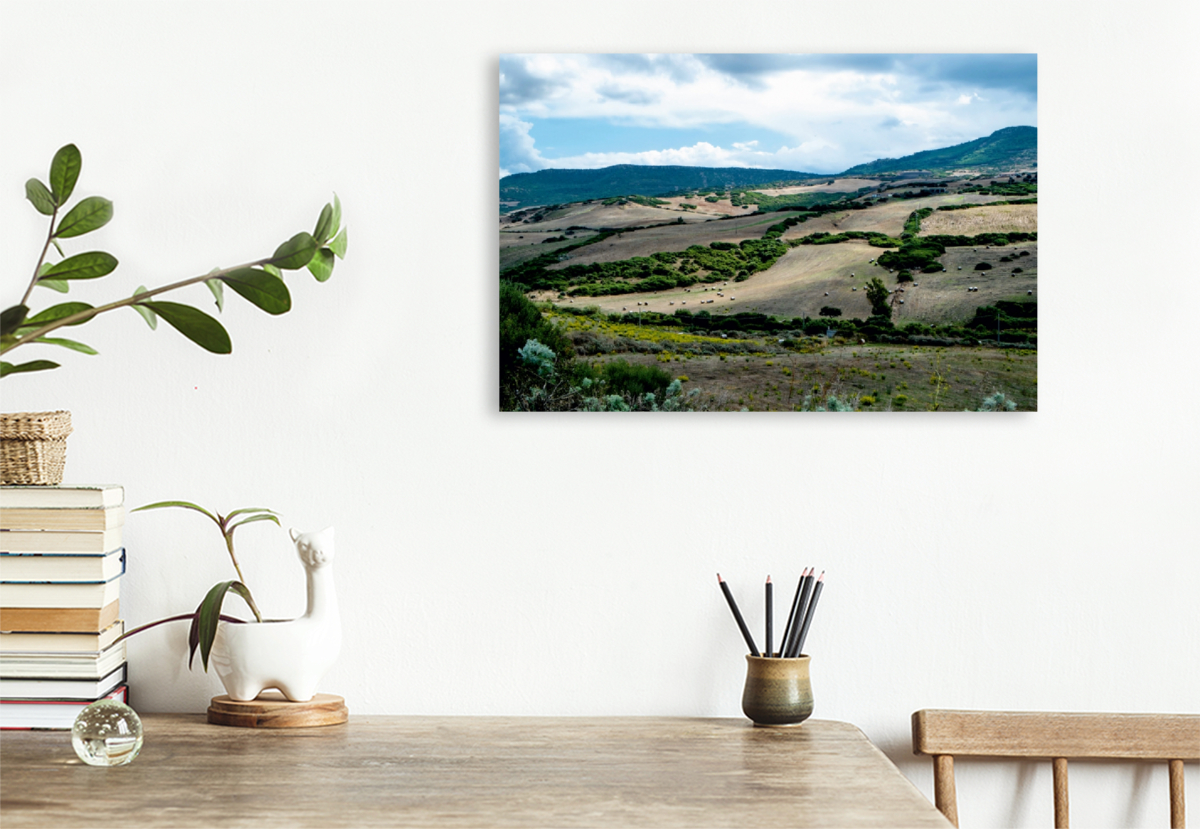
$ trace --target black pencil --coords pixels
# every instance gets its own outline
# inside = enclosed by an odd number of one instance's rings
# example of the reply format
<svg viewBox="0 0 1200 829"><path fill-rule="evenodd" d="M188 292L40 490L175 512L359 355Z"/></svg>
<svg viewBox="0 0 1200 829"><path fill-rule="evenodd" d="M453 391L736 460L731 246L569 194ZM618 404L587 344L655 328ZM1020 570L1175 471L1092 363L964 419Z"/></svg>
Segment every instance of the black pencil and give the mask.
<svg viewBox="0 0 1200 829"><path fill-rule="evenodd" d="M781 657L787 657L786 648L787 644L790 640L793 630L797 623L798 605L804 578L808 573L808 568L805 568L798 582L789 614L787 623L780 644L780 653Z"/></svg>
<svg viewBox="0 0 1200 829"><path fill-rule="evenodd" d="M823 571L814 588L811 600L808 605L804 621L799 636L795 654L797 656L802 655L802 651L803 645L813 618L818 599L823 587L824 571Z"/></svg>
<svg viewBox="0 0 1200 829"><path fill-rule="evenodd" d="M801 580L795 622L791 629L790 636L784 644L783 652L785 657L793 658L798 655L797 642L806 612L815 574L815 567L808 569Z"/></svg>
<svg viewBox="0 0 1200 829"><path fill-rule="evenodd" d="M765 631L765 655L769 658L773 656L772 641L773 643L773 586L769 574L766 579L765 588L765 608L766 612Z"/></svg>
<svg viewBox="0 0 1200 829"><path fill-rule="evenodd" d="M732 612L739 628L752 655L757 656L761 656L748 629L731 592L728 586L718 572L717 577L721 588Z"/></svg>

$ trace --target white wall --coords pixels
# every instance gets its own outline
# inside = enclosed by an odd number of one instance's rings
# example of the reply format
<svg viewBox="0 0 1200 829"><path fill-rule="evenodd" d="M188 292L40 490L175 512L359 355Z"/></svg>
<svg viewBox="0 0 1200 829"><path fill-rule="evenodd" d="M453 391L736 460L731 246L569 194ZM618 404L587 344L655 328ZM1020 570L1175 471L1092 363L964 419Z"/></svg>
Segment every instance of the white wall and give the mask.
<svg viewBox="0 0 1200 829"><path fill-rule="evenodd" d="M929 796L929 762L910 756L909 714L920 707L1200 712L1197 507L1196 240L1196 13L1162 13L1163 4L1049 4L696 2L332 4L4 4L0 40L0 221L5 241L4 304L15 300L44 240L45 222L23 199L23 185L69 140L84 152L79 195L104 194L117 205L112 224L70 248L111 250L123 261L116 274L74 292L94 302L256 257L312 222L335 189L344 201L351 251L328 284L292 275L293 312L271 319L231 295L223 318L235 342L232 357L209 356L168 329L152 332L127 310L74 331L102 356L66 353L62 370L4 380L3 410L71 409L68 482L122 482L130 505L181 497L220 508L272 506L302 530L336 524L346 644L326 685L359 713L739 716L744 650L714 581L724 572L757 628L761 579L770 572L786 595L803 565L825 567L829 581L810 640L818 716L858 723ZM1040 412L1008 419L897 414L885 417L518 417L495 413L495 200L497 55L506 51L1027 51L1039 53L1044 196ZM121 602L129 625L192 609L210 584L231 576L214 529L189 513L132 515L125 529L130 562ZM960 763L962 818L970 826L1050 825L1049 768L1007 763ZM1166 825L1166 771L1104 764L1072 771L1077 826ZM203 711L218 681L185 667L185 625L143 634L129 643L134 700L141 710ZM270 616L303 608L302 573L282 532L261 524L241 531L246 576ZM1194 763L1187 770L1192 802L1200 802Z"/></svg>

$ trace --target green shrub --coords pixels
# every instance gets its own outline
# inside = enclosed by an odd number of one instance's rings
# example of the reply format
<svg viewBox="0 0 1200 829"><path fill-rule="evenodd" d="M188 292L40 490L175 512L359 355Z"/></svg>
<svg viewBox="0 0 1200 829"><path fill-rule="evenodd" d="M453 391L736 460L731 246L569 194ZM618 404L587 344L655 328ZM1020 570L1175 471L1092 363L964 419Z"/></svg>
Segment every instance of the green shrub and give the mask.
<svg viewBox="0 0 1200 829"><path fill-rule="evenodd" d="M839 307L824 306L819 310L819 315L825 317L839 317L842 315L842 311ZM823 330L824 326L818 326Z"/></svg>
<svg viewBox="0 0 1200 829"><path fill-rule="evenodd" d="M993 266L987 262L978 262L973 270L982 271L992 269Z"/></svg>
<svg viewBox="0 0 1200 829"><path fill-rule="evenodd" d="M623 360L617 360L605 365L602 369L602 375L607 381L607 388L610 393L627 394L638 397L651 393L661 396L672 381L671 376L665 371L657 367L631 364Z"/></svg>

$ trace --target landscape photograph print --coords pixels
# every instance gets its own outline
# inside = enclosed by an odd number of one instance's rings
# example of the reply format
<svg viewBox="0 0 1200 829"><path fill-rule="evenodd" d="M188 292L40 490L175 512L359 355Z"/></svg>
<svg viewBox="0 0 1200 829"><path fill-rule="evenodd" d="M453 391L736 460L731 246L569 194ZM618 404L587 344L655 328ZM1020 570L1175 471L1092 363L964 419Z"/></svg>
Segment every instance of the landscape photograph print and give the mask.
<svg viewBox="0 0 1200 829"><path fill-rule="evenodd" d="M1037 410L1038 235L1037 230L1037 55L1024 54L505 54L499 59L499 408L503 411L1026 412Z"/></svg>

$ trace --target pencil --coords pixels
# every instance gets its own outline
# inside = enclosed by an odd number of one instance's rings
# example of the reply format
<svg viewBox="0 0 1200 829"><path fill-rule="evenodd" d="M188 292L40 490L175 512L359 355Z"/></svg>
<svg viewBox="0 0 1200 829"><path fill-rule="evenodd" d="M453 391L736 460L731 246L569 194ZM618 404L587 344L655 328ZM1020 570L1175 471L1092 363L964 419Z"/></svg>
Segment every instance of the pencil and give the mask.
<svg viewBox="0 0 1200 829"><path fill-rule="evenodd" d="M732 612L739 628L752 655L757 656L761 656L748 629L731 592L728 586L718 572L717 577L721 588Z"/></svg>
<svg viewBox="0 0 1200 829"><path fill-rule="evenodd" d="M765 655L769 658L773 656L773 650L772 646L773 638L773 587L770 575L766 577L765 590L765 609L766 613L765 630Z"/></svg>
<svg viewBox="0 0 1200 829"><path fill-rule="evenodd" d="M789 638L784 644L783 650L785 657L790 658L797 656L797 642L806 611L815 573L815 567L808 569L802 578L799 587L799 594L795 622L792 627Z"/></svg>
<svg viewBox="0 0 1200 829"><path fill-rule="evenodd" d="M797 656L801 655L805 639L812 621L818 599L823 587L824 571L823 571L814 588L811 600L809 603L803 625L800 631L796 652Z"/></svg>
<svg viewBox="0 0 1200 829"><path fill-rule="evenodd" d="M780 653L781 657L787 657L786 648L787 644L790 640L793 629L797 623L798 605L802 586L804 581L804 577L808 575L808 568L805 568L798 582L789 614L787 623L780 644Z"/></svg>

